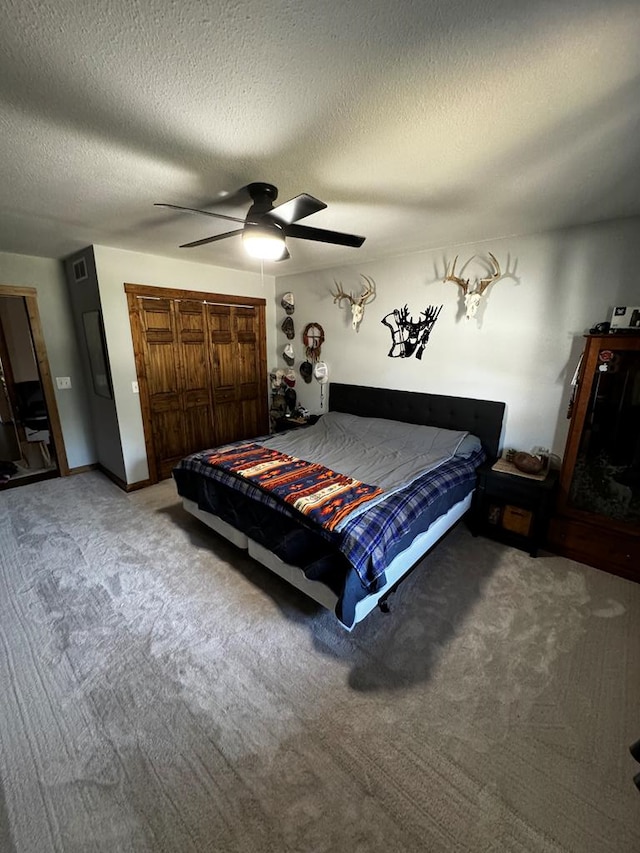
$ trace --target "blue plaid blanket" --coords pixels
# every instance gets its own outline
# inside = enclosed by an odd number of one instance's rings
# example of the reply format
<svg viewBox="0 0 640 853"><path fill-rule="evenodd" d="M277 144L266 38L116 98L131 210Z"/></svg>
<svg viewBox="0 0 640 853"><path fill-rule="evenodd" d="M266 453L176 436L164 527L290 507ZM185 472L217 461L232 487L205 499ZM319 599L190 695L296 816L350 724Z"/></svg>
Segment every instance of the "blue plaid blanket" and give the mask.
<svg viewBox="0 0 640 853"><path fill-rule="evenodd" d="M406 488L392 495L346 524L341 534L342 538L339 547L357 571L364 586L369 587L383 575L391 549L421 521L421 529L426 530L429 525L467 495L475 487L476 469L486 458L485 452L480 448L467 458L455 457L422 476Z"/></svg>
<svg viewBox="0 0 640 853"><path fill-rule="evenodd" d="M475 486L475 470L485 459L484 451L479 449L466 458L455 457L417 479L409 486L395 493L348 522L340 532L329 532L320 525L312 525L316 532L334 544L347 559L357 573L362 585L366 590L375 589L383 576L390 552L420 521L421 529L426 530L430 523L467 495ZM213 466L206 461L213 451L209 449L191 455L182 460L176 468L212 479L238 491L248 497L292 518L304 518L288 505L247 480ZM306 517L306 523L313 524Z"/></svg>

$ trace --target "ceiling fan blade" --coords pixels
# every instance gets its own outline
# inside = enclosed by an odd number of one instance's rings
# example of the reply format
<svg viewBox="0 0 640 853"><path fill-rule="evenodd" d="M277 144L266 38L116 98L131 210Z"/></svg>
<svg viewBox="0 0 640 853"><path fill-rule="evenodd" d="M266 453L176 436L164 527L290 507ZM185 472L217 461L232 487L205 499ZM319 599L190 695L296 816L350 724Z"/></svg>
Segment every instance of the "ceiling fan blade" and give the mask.
<svg viewBox="0 0 640 853"><path fill-rule="evenodd" d="M182 211L191 213L200 214L215 218L223 219L235 222L244 223L244 219L232 216L210 212L198 209L189 208L166 203L155 203L154 206Z"/></svg>
<svg viewBox="0 0 640 853"><path fill-rule="evenodd" d="M243 233L243 228L229 232L227 232L180 245L179 248L189 248L204 245Z"/></svg>
<svg viewBox="0 0 640 853"><path fill-rule="evenodd" d="M271 210L268 214L268 216L275 219L279 222L285 224L290 224L326 208L327 204L308 194L303 193L279 205Z"/></svg>
<svg viewBox="0 0 640 853"><path fill-rule="evenodd" d="M300 225L292 224L284 226L284 232L286 236L290 237L353 247L360 247L364 242L366 238L360 236Z"/></svg>

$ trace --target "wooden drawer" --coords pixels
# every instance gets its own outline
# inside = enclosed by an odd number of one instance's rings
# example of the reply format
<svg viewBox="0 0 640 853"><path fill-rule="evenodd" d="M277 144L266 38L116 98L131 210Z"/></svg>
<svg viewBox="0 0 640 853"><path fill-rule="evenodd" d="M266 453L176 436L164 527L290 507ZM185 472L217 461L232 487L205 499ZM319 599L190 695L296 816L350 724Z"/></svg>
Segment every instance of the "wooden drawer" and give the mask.
<svg viewBox="0 0 640 853"><path fill-rule="evenodd" d="M551 520L548 537L550 550L595 567L636 580L640 582L640 536L616 532L593 525L589 525L572 519L557 517Z"/></svg>

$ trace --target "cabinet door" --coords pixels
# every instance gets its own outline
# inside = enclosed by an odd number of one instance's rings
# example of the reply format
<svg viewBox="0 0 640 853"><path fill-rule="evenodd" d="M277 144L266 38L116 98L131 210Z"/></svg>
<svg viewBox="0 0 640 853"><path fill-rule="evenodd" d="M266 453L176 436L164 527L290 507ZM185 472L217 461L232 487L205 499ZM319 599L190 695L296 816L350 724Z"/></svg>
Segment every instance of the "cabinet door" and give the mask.
<svg viewBox="0 0 640 853"><path fill-rule="evenodd" d="M640 522L640 338L632 337L627 338L610 335L590 338L584 353L579 392L576 401L562 472L562 510L575 517L597 516L596 522L611 527L638 529Z"/></svg>

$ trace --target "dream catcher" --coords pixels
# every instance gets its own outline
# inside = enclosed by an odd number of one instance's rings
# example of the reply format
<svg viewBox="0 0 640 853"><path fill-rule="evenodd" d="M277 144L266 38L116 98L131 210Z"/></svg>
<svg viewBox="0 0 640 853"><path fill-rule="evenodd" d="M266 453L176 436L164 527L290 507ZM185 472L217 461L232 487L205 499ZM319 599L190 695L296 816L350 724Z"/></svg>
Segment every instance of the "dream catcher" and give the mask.
<svg viewBox="0 0 640 853"><path fill-rule="evenodd" d="M305 348L307 360L313 363L317 362L320 358L321 351L321 347L325 339L324 331L322 327L319 323L309 323L304 328L302 337Z"/></svg>
<svg viewBox="0 0 640 853"><path fill-rule="evenodd" d="M327 366L324 362L320 361L321 349L325 339L323 327L318 323L310 323L305 326L302 336L307 360L301 367L300 372L306 382L311 382L312 375L320 385L321 409L324 409L324 401L325 385L328 379L328 373Z"/></svg>

